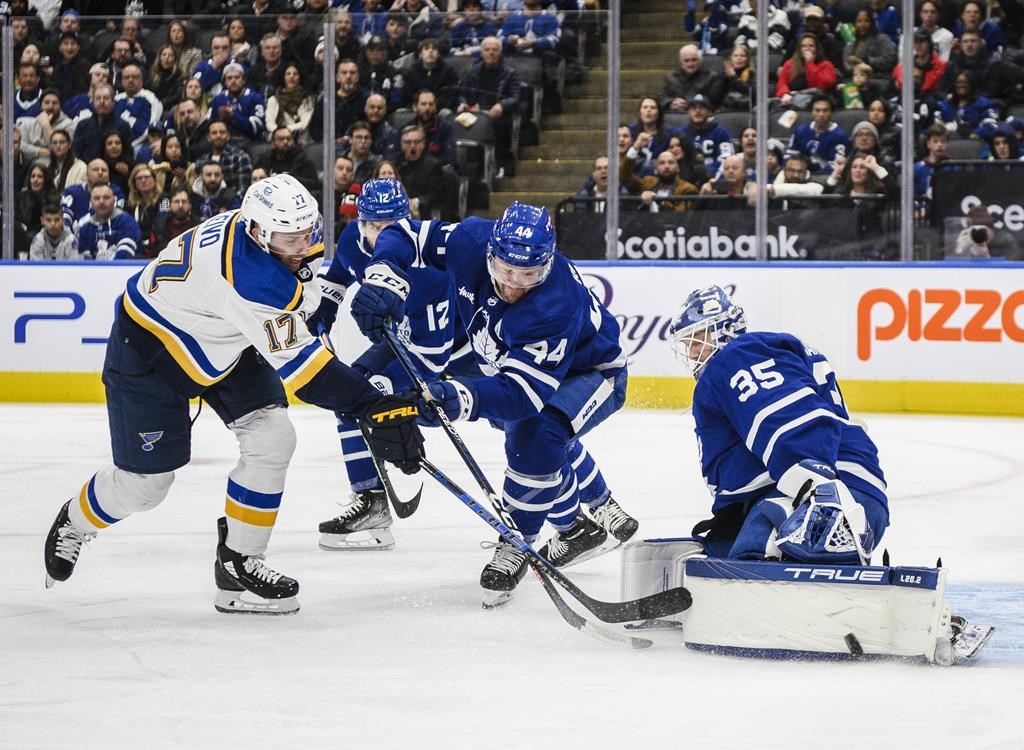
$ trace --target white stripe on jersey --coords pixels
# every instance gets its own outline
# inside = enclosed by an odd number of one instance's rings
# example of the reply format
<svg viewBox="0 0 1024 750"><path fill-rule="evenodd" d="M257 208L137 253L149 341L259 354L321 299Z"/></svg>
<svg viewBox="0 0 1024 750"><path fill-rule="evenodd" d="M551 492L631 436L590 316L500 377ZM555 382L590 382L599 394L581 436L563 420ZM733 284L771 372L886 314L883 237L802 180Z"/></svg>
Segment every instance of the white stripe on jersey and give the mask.
<svg viewBox="0 0 1024 750"><path fill-rule="evenodd" d="M827 417L849 425L848 420L843 419L834 413L823 408L810 411L791 421L781 426L772 436L762 456L762 460L765 465L768 465L776 441L785 433L797 427L818 417Z"/></svg>
<svg viewBox="0 0 1024 750"><path fill-rule="evenodd" d="M877 489L884 493L887 488L886 483L874 475L861 465L853 462L840 461L836 463L836 469L854 475L875 487Z"/></svg>
<svg viewBox="0 0 1024 750"><path fill-rule="evenodd" d="M519 370L553 389L557 389L560 384L558 380L552 376L517 359L508 356L502 364L502 369L511 367L515 369Z"/></svg>
<svg viewBox="0 0 1024 750"><path fill-rule="evenodd" d="M506 469L505 475L509 479L517 484L531 488L540 489L558 486L561 482L561 472L556 472L552 474L544 476L529 476L521 474L510 469Z"/></svg>
<svg viewBox="0 0 1024 750"><path fill-rule="evenodd" d="M763 421L772 414L781 409L803 398L815 395L815 391L809 387L805 387L795 391L764 407L757 413L752 423L745 440L745 443L749 451L754 452L754 443L759 429Z"/></svg>
<svg viewBox="0 0 1024 750"><path fill-rule="evenodd" d="M728 490L716 491L715 494L720 495L737 495L752 491L763 487L772 485L774 482L769 473L766 471L756 477L742 487L732 490Z"/></svg>
<svg viewBox="0 0 1024 750"><path fill-rule="evenodd" d="M524 378L514 373L506 373L507 377L517 383L518 383L538 412L543 409L544 403L538 395L527 382Z"/></svg>

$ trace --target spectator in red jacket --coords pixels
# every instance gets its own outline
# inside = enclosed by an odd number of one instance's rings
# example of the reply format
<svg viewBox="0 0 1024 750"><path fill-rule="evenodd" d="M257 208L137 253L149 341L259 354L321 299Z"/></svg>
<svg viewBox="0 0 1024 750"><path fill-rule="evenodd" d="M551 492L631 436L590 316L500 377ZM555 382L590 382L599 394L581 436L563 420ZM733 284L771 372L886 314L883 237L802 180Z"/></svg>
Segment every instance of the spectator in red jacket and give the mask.
<svg viewBox="0 0 1024 750"><path fill-rule="evenodd" d="M934 45L931 35L926 31L917 29L914 33L913 47L914 51L914 67L922 71L923 78L919 93L936 91L946 69L946 64L934 49ZM902 87L902 63L900 62L894 67L892 76L898 89Z"/></svg>
<svg viewBox="0 0 1024 750"><path fill-rule="evenodd" d="M836 69L824 56L820 43L813 35L805 34L800 40L792 57L783 64L779 71L776 94L782 101L783 106L790 106L795 92L808 89L818 89L825 93L830 93L835 87L837 79Z"/></svg>

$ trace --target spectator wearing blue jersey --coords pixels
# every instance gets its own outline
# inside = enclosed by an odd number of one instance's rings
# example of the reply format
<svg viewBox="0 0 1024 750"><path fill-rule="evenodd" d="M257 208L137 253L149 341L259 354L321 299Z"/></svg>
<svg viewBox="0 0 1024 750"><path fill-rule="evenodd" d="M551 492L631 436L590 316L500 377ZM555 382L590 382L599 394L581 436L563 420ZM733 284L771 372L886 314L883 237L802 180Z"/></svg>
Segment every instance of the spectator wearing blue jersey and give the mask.
<svg viewBox="0 0 1024 750"><path fill-rule="evenodd" d="M114 132L119 133L126 145L133 141L131 128L127 122L117 115L115 111L114 88L107 83L95 88L92 99L92 111L90 115L83 117L75 127L74 138L74 148L82 159L88 161L101 155L103 144L107 134Z"/></svg>
<svg viewBox="0 0 1024 750"><path fill-rule="evenodd" d="M697 152L702 156L707 173L713 175L717 173L723 159L735 152L731 135L720 123L716 122L712 114L712 103L701 93L691 99L689 105L689 123L673 133L688 139L692 142Z"/></svg>
<svg viewBox="0 0 1024 750"><path fill-rule="evenodd" d="M13 103L13 116L15 121L23 117L35 117L41 110L42 89L40 87L39 71L36 65L28 63L23 63L18 66L17 80L18 84L14 92Z"/></svg>
<svg viewBox="0 0 1024 750"><path fill-rule="evenodd" d="M491 20L483 14L483 4L481 0L464 0L461 7L461 14L455 17L450 28L450 54L456 56L479 55L480 45L484 39L490 36L497 36L497 28Z"/></svg>
<svg viewBox="0 0 1024 750"><path fill-rule="evenodd" d="M498 34L503 44L505 54L535 57L541 60L543 67L543 82L544 90L543 107L546 114L561 114L563 106L559 78L560 67L562 59L556 48L561 38L561 26L557 16L546 12L542 7L541 0L524 0L523 10L509 14L504 20Z"/></svg>
<svg viewBox="0 0 1024 750"><path fill-rule="evenodd" d="M246 85L245 70L241 64L231 63L224 67L223 76L223 89L210 100L210 121L218 120L228 124L232 141L238 145L245 145L264 140L266 103L261 94Z"/></svg>
<svg viewBox="0 0 1024 750"><path fill-rule="evenodd" d="M714 286L692 292L669 326L669 342L696 379L692 411L700 452L701 472L713 495L712 518L697 524L692 533L701 535L705 553L713 557L867 565L889 522L886 484L876 448L863 427L850 418L835 373L822 353L789 333L749 332L744 312L721 287Z"/></svg>
<svg viewBox="0 0 1024 750"><path fill-rule="evenodd" d="M218 94L222 86L222 77L224 69L231 61L231 44L230 39L226 33L217 33L211 38L210 47L210 57L198 63L193 70L192 77L199 80L204 92L211 94Z"/></svg>
<svg viewBox="0 0 1024 750"><path fill-rule="evenodd" d="M926 140L927 154L919 161L914 164L914 192L915 198L931 198L931 179L935 165L948 158L949 136L945 127L939 123L935 123L926 130Z"/></svg>
<svg viewBox="0 0 1024 750"><path fill-rule="evenodd" d="M102 158L96 158L87 163L84 182L67 186L62 194L61 202L64 224L73 231L77 231L78 225L90 211L91 188L98 184L110 184L110 172L107 164ZM118 207L123 205L124 195L116 185L112 185Z"/></svg>
<svg viewBox="0 0 1024 750"><path fill-rule="evenodd" d="M116 200L111 184L101 183L93 186L90 191L90 211L78 225L79 251L97 260L118 260L134 258L141 241L141 235L139 225L131 216L116 206Z"/></svg>
<svg viewBox="0 0 1024 750"><path fill-rule="evenodd" d="M799 153L805 156L813 172L821 174L828 173L832 167L832 163L837 156L845 156L849 153L850 143L848 137L838 124L832 121L833 107L831 98L820 93L812 99L812 121L795 129L789 143L787 154Z"/></svg>
<svg viewBox="0 0 1024 750"><path fill-rule="evenodd" d="M1005 35L996 21L985 20L982 4L973 0L968 0L961 7L960 16L952 31L954 37L959 39L965 30L977 31L981 36L986 48L990 54L1001 53L1006 43Z"/></svg>
<svg viewBox="0 0 1024 750"><path fill-rule="evenodd" d="M115 113L128 124L131 131L131 145L136 149L140 148L146 141L149 127L160 122L163 117L163 104L153 92L143 87L143 71L141 66L135 63L129 63L122 71L121 76L123 91L115 96Z"/></svg>
<svg viewBox="0 0 1024 750"><path fill-rule="evenodd" d="M949 133L955 133L962 138L988 140L998 127L998 110L991 100L977 93L973 80L967 73L959 73L954 82L953 91L939 103L939 114Z"/></svg>
<svg viewBox="0 0 1024 750"><path fill-rule="evenodd" d="M633 142L626 154L626 158L633 161L633 172L640 177L654 173L654 165L658 155L667 148L670 134L665 126L663 109L660 102L655 97L645 97L639 102L636 121L628 126Z"/></svg>
<svg viewBox="0 0 1024 750"><path fill-rule="evenodd" d="M902 21L901 10L894 7L890 4L890 0L868 0L874 22L879 32L884 34L895 44L899 43L902 31Z"/></svg>

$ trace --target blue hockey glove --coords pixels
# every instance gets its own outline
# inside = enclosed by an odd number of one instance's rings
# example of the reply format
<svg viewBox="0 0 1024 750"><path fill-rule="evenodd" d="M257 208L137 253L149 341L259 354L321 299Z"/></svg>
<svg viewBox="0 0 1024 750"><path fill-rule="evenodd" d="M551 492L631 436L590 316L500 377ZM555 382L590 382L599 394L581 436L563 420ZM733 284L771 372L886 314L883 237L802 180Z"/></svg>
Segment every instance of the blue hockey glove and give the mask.
<svg viewBox="0 0 1024 750"><path fill-rule="evenodd" d="M411 286L406 275L389 264L381 262L368 267L360 288L353 298L351 308L352 316L361 332L375 343L383 341L383 330L388 319L398 322L404 318L404 305Z"/></svg>
<svg viewBox="0 0 1024 750"><path fill-rule="evenodd" d="M317 336L324 334L329 334L336 320L339 306L343 300L346 292L346 287L322 278L319 280L321 292L321 300L317 309L306 321L307 327L312 335Z"/></svg>
<svg viewBox="0 0 1024 750"><path fill-rule="evenodd" d="M471 420L476 418L477 408L475 391L471 386L458 380L446 380L429 384L429 389L434 401L439 404L450 421L465 420ZM433 405L429 404L421 397L417 404L420 412L419 423L426 426L435 427L440 426L441 422Z"/></svg>

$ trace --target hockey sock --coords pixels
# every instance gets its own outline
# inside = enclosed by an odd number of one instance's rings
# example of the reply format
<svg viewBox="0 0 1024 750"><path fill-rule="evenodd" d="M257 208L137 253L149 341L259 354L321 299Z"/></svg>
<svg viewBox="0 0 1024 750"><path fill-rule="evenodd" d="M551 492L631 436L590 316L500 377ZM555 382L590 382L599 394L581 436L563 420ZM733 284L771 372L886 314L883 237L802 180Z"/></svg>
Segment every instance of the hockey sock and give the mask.
<svg viewBox="0 0 1024 750"><path fill-rule="evenodd" d="M575 474L579 490L579 502L591 508L599 507L607 500L611 493L596 463L587 450L579 440L574 440L570 445L568 451L568 459Z"/></svg>

